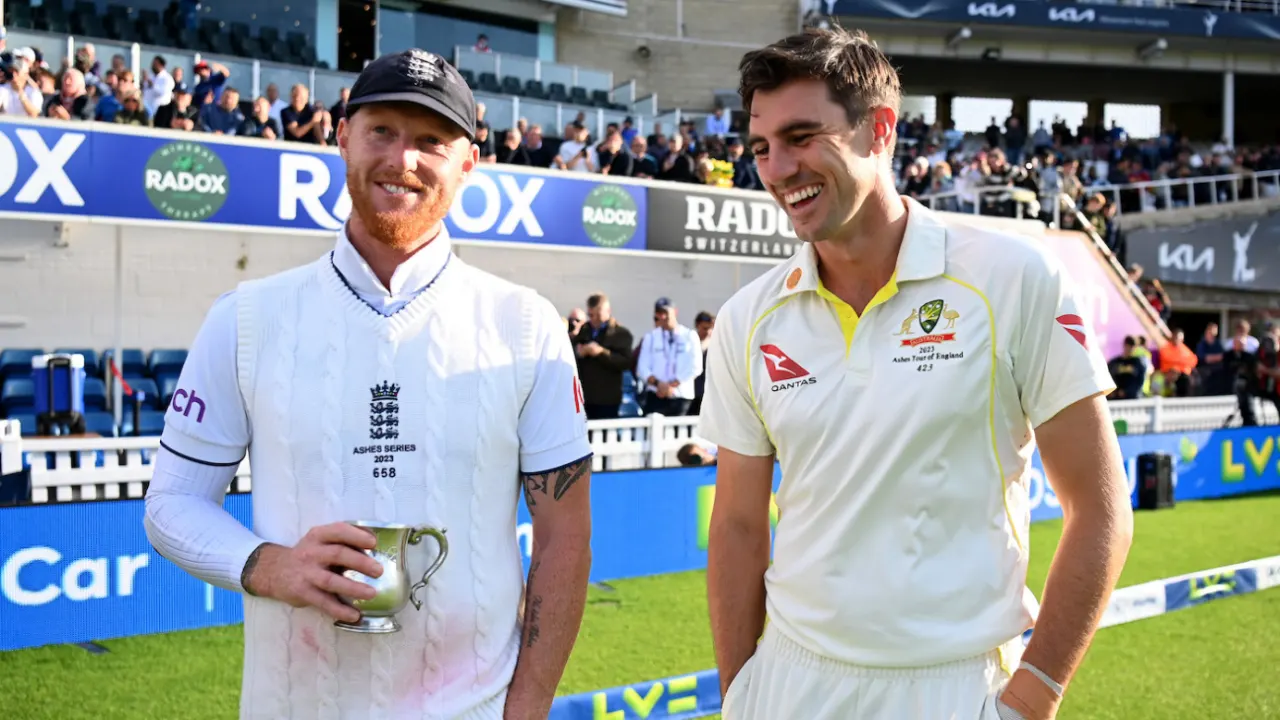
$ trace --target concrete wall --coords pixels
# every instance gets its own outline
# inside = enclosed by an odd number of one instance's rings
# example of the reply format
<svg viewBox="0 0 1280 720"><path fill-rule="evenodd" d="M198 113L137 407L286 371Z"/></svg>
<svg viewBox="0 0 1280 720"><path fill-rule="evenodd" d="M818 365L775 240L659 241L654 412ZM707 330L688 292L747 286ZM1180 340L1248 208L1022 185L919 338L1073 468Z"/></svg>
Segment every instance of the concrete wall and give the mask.
<svg viewBox="0 0 1280 720"><path fill-rule="evenodd" d="M170 229L131 227L124 230L123 255L124 278L122 343L127 347L188 347L212 302L242 280L264 276L313 260L329 250L335 241L329 237L213 232L196 235ZM115 338L115 227L68 224L64 240L56 223L5 219L0 244L0 347L88 346L101 350L111 346ZM456 249L466 261L502 277L536 288L565 314L597 290L610 294L618 319L639 334L652 326L652 302L663 294L672 298L680 309L682 319L691 326L695 313L704 309L715 312L736 288L769 269L763 264L636 257L604 253L529 250L467 244Z"/></svg>
<svg viewBox="0 0 1280 720"><path fill-rule="evenodd" d="M653 0L641 3L630 3L628 16L622 18L570 9L561 9L557 24L558 61L613 71L616 82L636 78L639 96L657 92L661 108L681 108L691 111L707 111L712 108L714 91L737 89L737 67L743 53L798 31L798 0ZM638 59L635 50L646 45L652 53L647 60ZM676 21L682 15L683 27Z"/></svg>

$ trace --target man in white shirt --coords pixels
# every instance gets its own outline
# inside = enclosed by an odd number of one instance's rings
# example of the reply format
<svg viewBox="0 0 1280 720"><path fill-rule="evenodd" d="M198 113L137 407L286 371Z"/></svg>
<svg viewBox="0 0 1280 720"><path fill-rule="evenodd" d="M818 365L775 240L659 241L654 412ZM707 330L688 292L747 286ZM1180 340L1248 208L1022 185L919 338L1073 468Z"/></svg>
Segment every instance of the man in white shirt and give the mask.
<svg viewBox="0 0 1280 720"><path fill-rule="evenodd" d="M678 323L676 306L664 296L656 301L654 309L655 328L643 337L637 362L636 375L644 387L639 401L645 414L661 413L666 416L687 416L695 395L696 379L702 372L703 362L700 341L695 331Z"/></svg>
<svg viewBox="0 0 1280 720"><path fill-rule="evenodd" d="M245 595L245 654L241 718L425 718L484 720L546 718L580 624L590 566L589 485L591 456L573 352L553 305L535 293L469 266L452 253L442 221L476 163L474 97L457 71L435 54L414 50L382 56L367 66L352 87L348 115L336 130L354 209L333 250L302 267L243 284L216 302L193 344L172 402L147 499L145 527L156 550L194 576ZM356 622L361 614L340 598L370 599L381 568L361 551L372 547L372 536L351 522L437 528L447 534L448 551L429 540L405 549L410 576L444 557L415 607L397 613L401 632L368 635L338 628L333 621ZM253 531L222 510L224 492L246 452L252 468ZM526 588L515 531L520 488L532 517L534 543Z"/></svg>
<svg viewBox="0 0 1280 720"><path fill-rule="evenodd" d="M566 130L566 137L560 146L558 153L553 159L552 167L573 172L595 173L599 167L599 161L595 148L587 143L589 133L586 127L576 124L571 124Z"/></svg>
<svg viewBox="0 0 1280 720"><path fill-rule="evenodd" d="M994 720L1052 718L1091 640L1124 562L1133 528L1127 481L1105 400L1113 384L1072 295L1073 283L1038 242L953 223L895 191L892 165L901 95L898 73L862 32L811 29L743 57L740 89L749 121L748 141L764 186L785 210L802 244L791 259L735 293L716 316L698 434L718 447L716 493L710 528L707 593L726 718L730 720ZM1036 445L1064 510L1064 528L1039 608L1028 587L1029 476ZM775 462L781 465L776 534L771 546L769 515ZM1022 635L1035 626L1024 654Z"/></svg>
<svg viewBox="0 0 1280 720"><path fill-rule="evenodd" d="M143 104L150 118L154 118L158 109L172 102L176 82L166 68L166 60L161 56L155 56L151 64L151 75L144 76L143 91Z"/></svg>
<svg viewBox="0 0 1280 720"><path fill-rule="evenodd" d="M25 47L14 51L10 74L9 82L0 88L0 114L14 115L28 117L38 117L43 107L44 98L30 72L35 63L35 52L30 48Z"/></svg>

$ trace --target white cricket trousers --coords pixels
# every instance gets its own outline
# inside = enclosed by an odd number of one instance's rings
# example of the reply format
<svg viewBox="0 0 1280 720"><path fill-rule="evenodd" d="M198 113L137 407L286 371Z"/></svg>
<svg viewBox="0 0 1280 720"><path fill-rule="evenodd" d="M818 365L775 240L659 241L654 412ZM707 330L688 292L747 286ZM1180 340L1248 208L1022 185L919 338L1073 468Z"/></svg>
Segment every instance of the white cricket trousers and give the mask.
<svg viewBox="0 0 1280 720"><path fill-rule="evenodd" d="M723 706L723 720L998 720L995 698L1010 679L1004 668L1016 669L1024 645L1020 638L984 655L945 664L918 668L877 668L858 666L823 657L800 646L769 624L757 650L730 685Z"/></svg>

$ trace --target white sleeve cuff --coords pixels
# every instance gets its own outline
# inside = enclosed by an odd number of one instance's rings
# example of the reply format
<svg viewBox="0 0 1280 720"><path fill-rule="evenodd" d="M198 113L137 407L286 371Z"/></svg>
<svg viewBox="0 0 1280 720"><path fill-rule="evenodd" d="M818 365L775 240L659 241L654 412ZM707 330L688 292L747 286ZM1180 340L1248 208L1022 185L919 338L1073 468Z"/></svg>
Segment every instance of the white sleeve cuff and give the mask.
<svg viewBox="0 0 1280 720"><path fill-rule="evenodd" d="M593 456L593 450L587 437L582 436L556 448L539 452L521 453L521 472L528 475L549 473Z"/></svg>

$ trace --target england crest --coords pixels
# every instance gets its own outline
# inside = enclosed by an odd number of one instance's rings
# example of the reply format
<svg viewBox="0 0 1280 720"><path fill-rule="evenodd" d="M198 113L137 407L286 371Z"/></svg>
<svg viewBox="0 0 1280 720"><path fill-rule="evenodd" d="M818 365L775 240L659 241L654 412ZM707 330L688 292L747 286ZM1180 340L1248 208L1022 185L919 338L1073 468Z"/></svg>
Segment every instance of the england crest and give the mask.
<svg viewBox="0 0 1280 720"><path fill-rule="evenodd" d="M923 331L927 334L931 332L935 328L939 321L944 307L944 301L940 299L935 299L920 306L918 313L920 324Z"/></svg>

